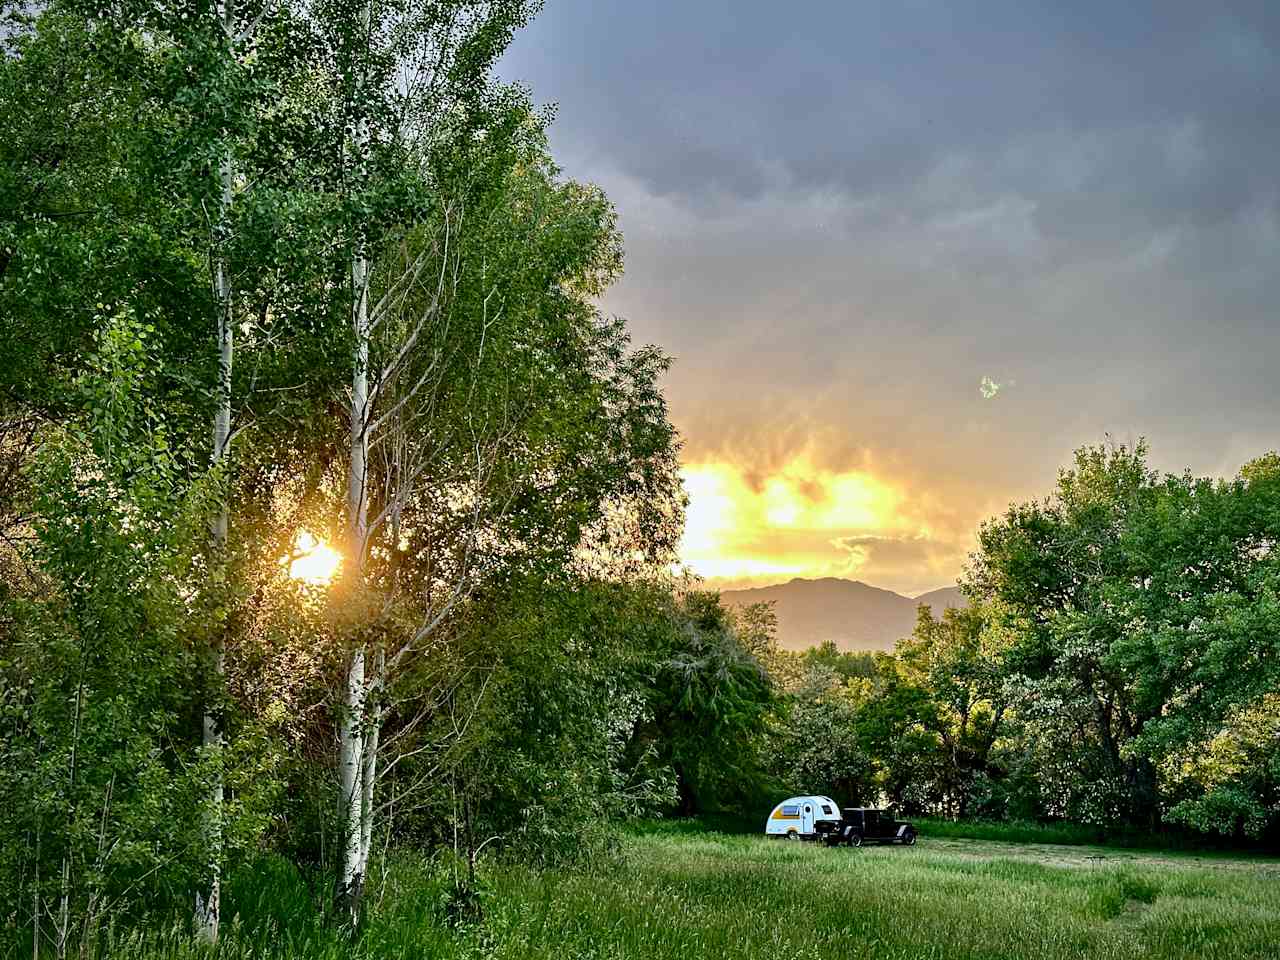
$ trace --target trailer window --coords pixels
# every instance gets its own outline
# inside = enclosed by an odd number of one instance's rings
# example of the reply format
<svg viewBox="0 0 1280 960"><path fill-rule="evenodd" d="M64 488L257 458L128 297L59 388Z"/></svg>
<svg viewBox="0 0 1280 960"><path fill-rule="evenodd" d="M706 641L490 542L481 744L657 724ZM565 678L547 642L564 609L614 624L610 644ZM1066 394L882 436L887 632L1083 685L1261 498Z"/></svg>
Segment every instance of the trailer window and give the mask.
<svg viewBox="0 0 1280 960"><path fill-rule="evenodd" d="M833 812L832 808L826 804L821 804L823 813L830 816Z"/></svg>

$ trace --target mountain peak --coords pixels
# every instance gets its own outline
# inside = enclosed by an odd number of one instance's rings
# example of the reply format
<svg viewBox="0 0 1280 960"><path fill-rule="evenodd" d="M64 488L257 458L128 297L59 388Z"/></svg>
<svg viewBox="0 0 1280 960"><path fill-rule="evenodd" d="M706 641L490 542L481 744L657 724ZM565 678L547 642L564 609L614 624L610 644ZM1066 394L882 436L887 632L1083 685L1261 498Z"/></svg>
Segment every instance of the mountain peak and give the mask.
<svg viewBox="0 0 1280 960"><path fill-rule="evenodd" d="M796 577L789 581L787 585L794 584L831 584L854 585L867 587L871 586L862 581L831 576L826 577L810 578Z"/></svg>
<svg viewBox="0 0 1280 960"><path fill-rule="evenodd" d="M722 591L721 596L729 606L742 606L762 602L772 602L778 621L778 639L780 646L789 649L801 649L831 640L842 650L892 650L898 640L910 635L915 626L918 606L925 603L939 617L946 608L963 606L965 602L957 587L946 587L923 594L914 599L861 581L836 577L810 578L797 577L785 583L739 590Z"/></svg>

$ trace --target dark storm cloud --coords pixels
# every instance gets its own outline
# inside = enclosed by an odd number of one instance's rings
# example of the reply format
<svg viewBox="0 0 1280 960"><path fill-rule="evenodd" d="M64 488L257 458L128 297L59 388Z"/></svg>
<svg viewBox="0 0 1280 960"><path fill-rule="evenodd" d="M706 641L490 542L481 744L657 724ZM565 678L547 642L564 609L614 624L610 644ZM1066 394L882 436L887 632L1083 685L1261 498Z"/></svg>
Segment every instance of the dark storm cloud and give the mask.
<svg viewBox="0 0 1280 960"><path fill-rule="evenodd" d="M1226 473L1279 440L1280 319L1280 3L1089 2L1055 3L898 0L894 3L550 0L542 17L518 39L502 70L560 106L552 142L569 175L599 181L617 202L628 245L628 274L606 303L679 357L669 390L692 457L736 463L758 474L798 449L817 447L834 467L868 469L935 504L934 535L955 537L1010 497L1041 493L1076 443L1148 435L1160 466ZM1014 385L984 399L982 377Z"/></svg>
<svg viewBox="0 0 1280 960"><path fill-rule="evenodd" d="M530 79L539 93L562 102L561 135L606 157L660 195L674 192L698 200L717 191L752 197L780 177L798 185L835 186L857 196L902 186L927 172L942 157L957 150L998 151L1011 139L1037 132L1125 131L1195 117L1202 125L1218 177L1215 190L1197 182L1184 199L1211 216L1240 203L1252 182L1271 173L1258 168L1256 150L1276 144L1280 100L1275 43L1280 31L1280 4L1145 3L901 2L882 4L831 2L617 2L554 0L508 59L509 73Z"/></svg>

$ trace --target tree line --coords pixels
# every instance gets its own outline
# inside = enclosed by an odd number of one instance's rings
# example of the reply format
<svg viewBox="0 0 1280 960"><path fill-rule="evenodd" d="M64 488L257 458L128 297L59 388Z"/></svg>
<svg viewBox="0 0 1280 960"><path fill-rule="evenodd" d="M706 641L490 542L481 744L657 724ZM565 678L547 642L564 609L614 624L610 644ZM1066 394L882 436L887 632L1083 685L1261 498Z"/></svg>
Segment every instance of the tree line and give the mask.
<svg viewBox="0 0 1280 960"><path fill-rule="evenodd" d="M787 784L825 790L850 802L890 802L907 812L992 820L1065 821L1112 830L1170 831L1275 842L1280 823L1280 580L1280 459L1274 453L1252 461L1231 481L1161 474L1148 467L1146 445L1105 445L1080 449L1048 498L1018 505L983 525L961 584L969 604L936 618L922 606L916 630L889 654L844 654L829 645L788 659L782 684L790 693L772 753Z"/></svg>

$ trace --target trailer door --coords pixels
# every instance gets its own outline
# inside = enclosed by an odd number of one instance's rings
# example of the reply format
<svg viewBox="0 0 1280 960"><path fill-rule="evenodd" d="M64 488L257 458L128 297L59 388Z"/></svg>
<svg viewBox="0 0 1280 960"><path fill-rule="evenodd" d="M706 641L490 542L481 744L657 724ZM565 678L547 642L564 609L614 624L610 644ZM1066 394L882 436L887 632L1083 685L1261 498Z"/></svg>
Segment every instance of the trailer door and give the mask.
<svg viewBox="0 0 1280 960"><path fill-rule="evenodd" d="M815 833L815 821L814 808L812 802L806 802L803 807L802 812L801 831L802 835L809 835Z"/></svg>

